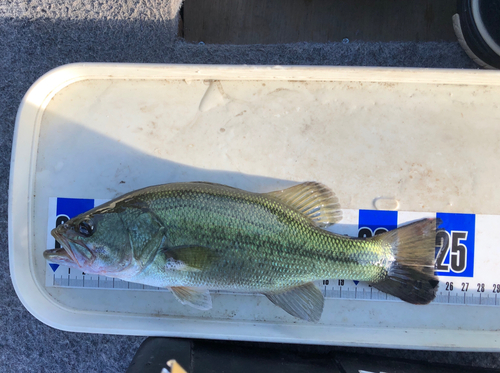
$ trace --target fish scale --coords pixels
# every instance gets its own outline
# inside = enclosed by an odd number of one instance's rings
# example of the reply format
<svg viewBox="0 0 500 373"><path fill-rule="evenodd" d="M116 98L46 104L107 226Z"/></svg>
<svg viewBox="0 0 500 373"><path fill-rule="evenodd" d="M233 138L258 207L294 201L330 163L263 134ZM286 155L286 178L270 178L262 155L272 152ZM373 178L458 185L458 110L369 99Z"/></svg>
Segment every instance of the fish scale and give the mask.
<svg viewBox="0 0 500 373"><path fill-rule="evenodd" d="M293 284L328 278L351 278L367 281L375 281L385 275L385 269L377 265L356 265L349 262L376 263L384 253L383 249L368 241L355 240L336 235L316 227L299 212L267 196L208 184L185 183L155 188L144 201L169 229L168 236L172 246L199 245L213 247L227 264L224 268L227 281L221 280L218 266L202 273L192 272L182 273L179 282L187 286L202 286L212 289L224 290L236 286L242 291L266 291L270 285L280 288L289 287ZM160 264L150 269L162 273L161 253L158 259ZM263 264L259 270L250 265L254 261ZM241 261L249 264L240 265ZM166 283L174 280L169 278Z"/></svg>

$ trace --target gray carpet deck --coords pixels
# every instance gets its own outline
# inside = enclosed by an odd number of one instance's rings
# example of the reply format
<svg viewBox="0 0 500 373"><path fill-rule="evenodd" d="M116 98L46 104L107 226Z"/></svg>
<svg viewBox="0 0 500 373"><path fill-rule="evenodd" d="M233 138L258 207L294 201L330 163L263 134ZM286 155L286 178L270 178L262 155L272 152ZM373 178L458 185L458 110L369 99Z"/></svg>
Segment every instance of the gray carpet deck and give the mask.
<svg viewBox="0 0 500 373"><path fill-rule="evenodd" d="M349 43L266 45L208 45L188 44L176 38L177 27L176 14L180 4L180 0L125 0L121 2L81 0L71 1L57 0L4 1L0 2L0 191L0 321L0 372L121 372L125 370L144 337L135 337L73 333L52 329L34 318L21 304L14 291L10 278L8 265L7 210L9 169L13 130L17 108L24 94L36 79L52 68L72 62L142 62L159 63L335 65L476 68L457 43L443 42L421 43ZM445 353L426 351L407 351L334 348L338 350L361 351L383 355L439 362L449 362L478 366L500 368L500 354L484 353Z"/></svg>

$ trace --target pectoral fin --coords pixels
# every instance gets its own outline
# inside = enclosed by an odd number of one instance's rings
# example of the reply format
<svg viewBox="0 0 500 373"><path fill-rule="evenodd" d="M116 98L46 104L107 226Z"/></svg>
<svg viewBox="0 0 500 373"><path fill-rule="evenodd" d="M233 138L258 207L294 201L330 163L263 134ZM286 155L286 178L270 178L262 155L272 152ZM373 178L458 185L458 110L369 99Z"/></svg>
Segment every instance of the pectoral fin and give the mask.
<svg viewBox="0 0 500 373"><path fill-rule="evenodd" d="M266 193L270 196L279 200L283 203L301 212L318 226L324 228L336 223L342 219L342 213L338 199L332 191L327 187L319 183L313 182L306 182L283 190Z"/></svg>
<svg viewBox="0 0 500 373"><path fill-rule="evenodd" d="M183 304L186 305L186 304L198 309L203 310L208 310L212 308L212 302L210 294L208 290L188 287L171 287L170 289L178 300Z"/></svg>
<svg viewBox="0 0 500 373"><path fill-rule="evenodd" d="M285 311L293 316L309 321L318 322L320 319L322 314L324 303L324 297L318 288L311 282L278 292L269 293L265 294L271 302L280 307Z"/></svg>
<svg viewBox="0 0 500 373"><path fill-rule="evenodd" d="M166 256L166 269L172 270L195 271L200 271L210 267L218 257L214 249L198 246L179 246L181 247L170 248L163 251Z"/></svg>

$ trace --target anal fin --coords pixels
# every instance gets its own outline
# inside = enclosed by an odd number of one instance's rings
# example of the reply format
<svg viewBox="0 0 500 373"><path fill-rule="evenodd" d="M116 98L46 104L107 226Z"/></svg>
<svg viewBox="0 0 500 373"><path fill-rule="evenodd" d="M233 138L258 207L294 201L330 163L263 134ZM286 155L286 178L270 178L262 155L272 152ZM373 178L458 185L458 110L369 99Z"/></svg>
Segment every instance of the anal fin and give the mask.
<svg viewBox="0 0 500 373"><path fill-rule="evenodd" d="M291 315L307 321L318 322L320 319L322 314L324 303L324 298L318 287L311 282L278 292L269 293L265 294L269 300Z"/></svg>
<svg viewBox="0 0 500 373"><path fill-rule="evenodd" d="M170 289L178 300L183 304L188 305L201 310L208 310L212 308L212 303L211 296L208 290L204 289L195 288L189 287L171 287Z"/></svg>

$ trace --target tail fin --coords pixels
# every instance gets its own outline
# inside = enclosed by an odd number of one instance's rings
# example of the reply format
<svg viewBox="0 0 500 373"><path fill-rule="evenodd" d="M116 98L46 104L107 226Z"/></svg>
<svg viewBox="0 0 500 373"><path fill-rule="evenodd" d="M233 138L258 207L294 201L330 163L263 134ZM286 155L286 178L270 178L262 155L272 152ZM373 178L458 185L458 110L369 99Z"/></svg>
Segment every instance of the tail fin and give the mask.
<svg viewBox="0 0 500 373"><path fill-rule="evenodd" d="M435 297L435 292L439 282L434 273L436 229L441 223L441 219L424 219L379 235L372 238L391 246L395 259L388 270L386 278L376 283L372 283L373 287L384 292L397 297L404 301L414 304L429 304Z"/></svg>

